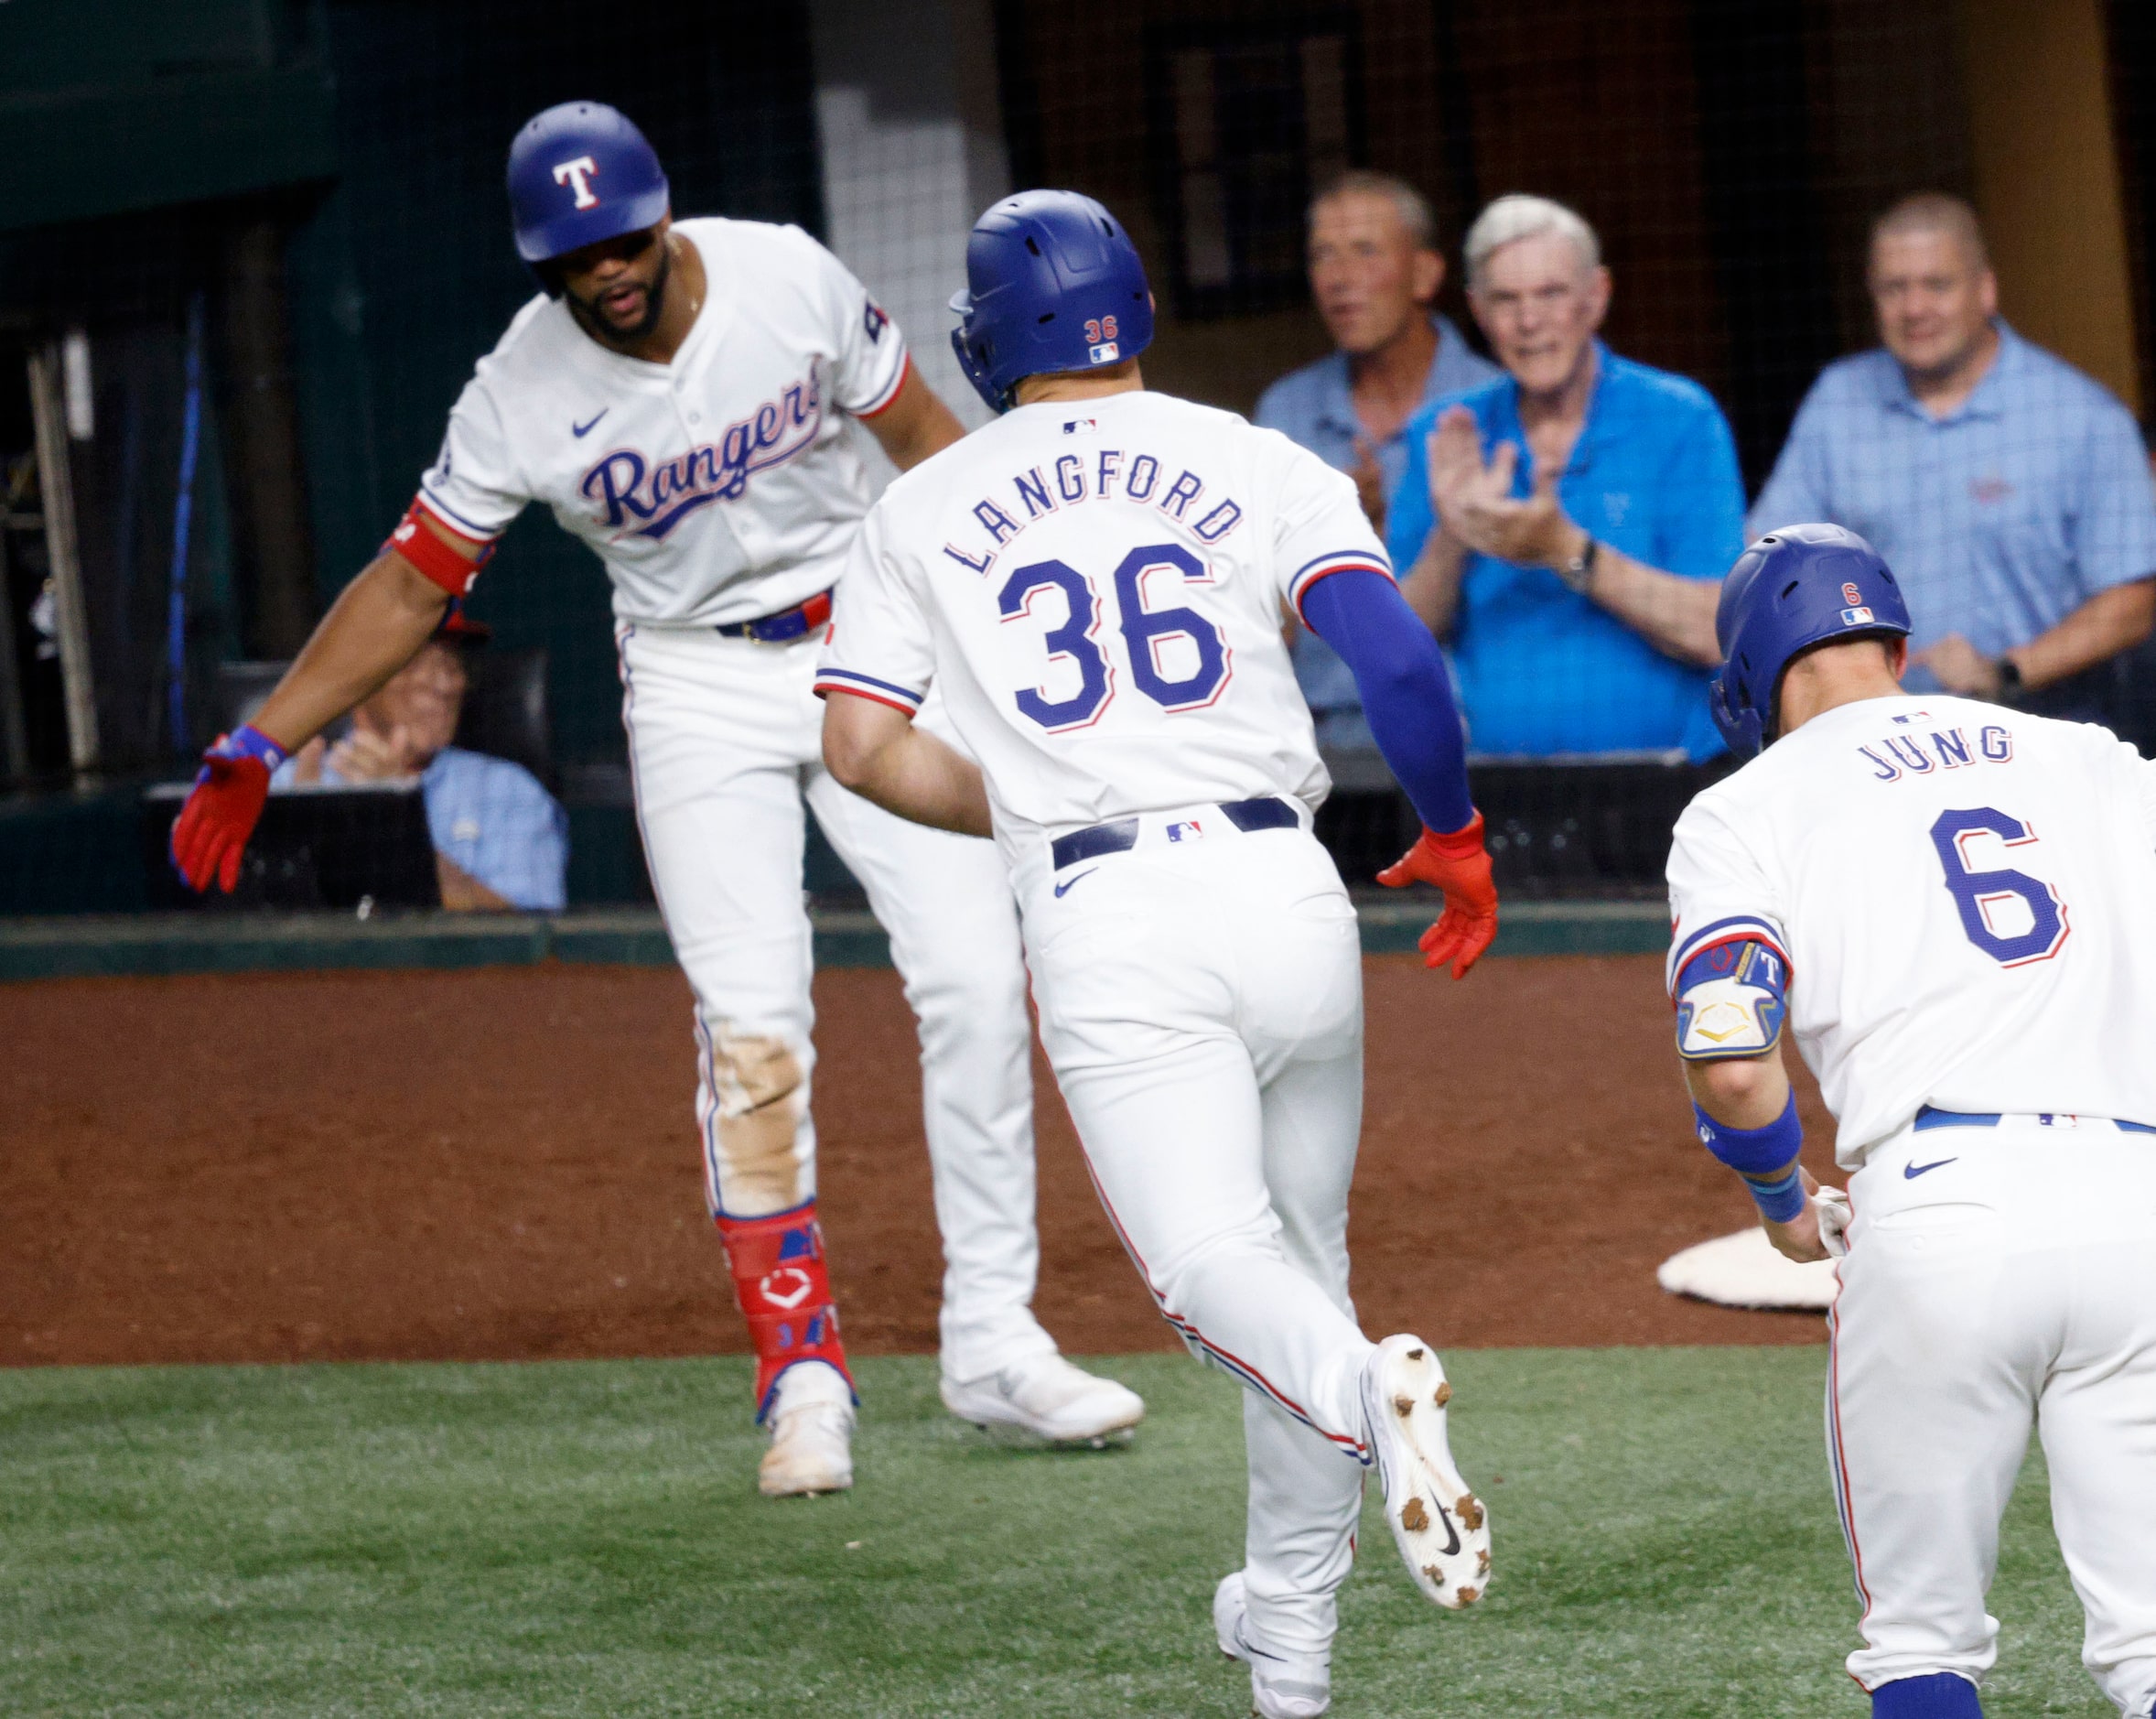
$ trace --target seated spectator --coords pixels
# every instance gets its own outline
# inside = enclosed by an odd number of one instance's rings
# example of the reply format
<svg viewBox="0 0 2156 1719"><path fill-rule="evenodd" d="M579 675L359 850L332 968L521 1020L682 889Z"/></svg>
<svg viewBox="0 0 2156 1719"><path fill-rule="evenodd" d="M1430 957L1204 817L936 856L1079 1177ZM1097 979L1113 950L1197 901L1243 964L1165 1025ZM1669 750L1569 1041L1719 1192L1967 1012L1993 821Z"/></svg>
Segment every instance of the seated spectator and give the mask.
<svg viewBox="0 0 2156 1719"><path fill-rule="evenodd" d="M1431 309L1447 273L1429 203L1405 180L1374 172L1353 171L1337 178L1313 199L1308 213L1308 267L1312 297L1336 351L1277 380L1261 396L1254 417L1354 477L1366 512L1382 533L1385 494L1399 475L1407 455L1403 427L1418 405L1497 376L1497 369L1470 349L1455 325ZM1376 751L1350 672L1323 640L1303 629L1293 644L1296 675L1315 718L1321 744L1335 750Z"/></svg>
<svg viewBox="0 0 2156 1719"><path fill-rule="evenodd" d="M444 908L455 911L558 911L566 904L566 815L534 776L516 762L452 746L469 680L458 632L446 629L353 713L350 731L331 746L317 737L279 768L273 787L419 780L422 787Z"/></svg>
<svg viewBox="0 0 2156 1719"><path fill-rule="evenodd" d="M1697 762L1722 750L1707 706L1708 670L1719 660L1713 623L1720 580L1742 546L1742 491L1730 429L1711 396L1696 382L1613 355L1597 338L1612 293L1594 231L1573 211L1543 198L1501 197L1477 219L1465 242L1470 306L1507 374L1423 409L1407 425L1406 468L1392 498L1385 538L1407 597L1451 649L1471 745L1485 755L1537 756L1681 749Z"/></svg>
<svg viewBox="0 0 2156 1719"><path fill-rule="evenodd" d="M1838 362L1822 372L1799 410L1774 470L1749 517L1752 535L1810 521L1838 524L1867 536L1894 570L1915 622L1908 687L1999 699L2075 719L2109 720L2108 660L2146 638L2156 617L2156 494L2136 425L2125 406L2096 382L2016 335L1997 314L1997 287L1975 212L1959 199L1924 193L1894 204L1872 229L1869 284L1883 348Z"/></svg>

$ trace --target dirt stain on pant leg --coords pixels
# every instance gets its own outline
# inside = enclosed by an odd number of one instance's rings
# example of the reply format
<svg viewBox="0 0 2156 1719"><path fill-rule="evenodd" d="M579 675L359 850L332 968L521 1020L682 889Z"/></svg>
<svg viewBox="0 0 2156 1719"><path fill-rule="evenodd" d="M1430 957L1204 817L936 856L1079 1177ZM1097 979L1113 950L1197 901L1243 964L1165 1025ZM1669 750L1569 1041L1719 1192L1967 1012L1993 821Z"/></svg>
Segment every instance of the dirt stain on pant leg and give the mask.
<svg viewBox="0 0 2156 1719"><path fill-rule="evenodd" d="M803 1198L803 1168L798 1157L798 1136L805 1098L800 1061L787 1042L776 1036L734 1033L722 1027L715 1033L711 1072L717 1113L716 1132L726 1209L746 1216L786 1209Z"/></svg>

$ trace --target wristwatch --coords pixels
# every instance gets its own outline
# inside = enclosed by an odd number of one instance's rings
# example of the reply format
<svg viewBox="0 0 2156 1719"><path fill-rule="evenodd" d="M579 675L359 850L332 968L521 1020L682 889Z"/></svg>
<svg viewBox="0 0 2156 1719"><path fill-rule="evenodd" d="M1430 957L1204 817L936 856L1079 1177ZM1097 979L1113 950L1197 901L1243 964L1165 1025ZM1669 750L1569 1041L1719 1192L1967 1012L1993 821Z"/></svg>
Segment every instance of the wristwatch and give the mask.
<svg viewBox="0 0 2156 1719"><path fill-rule="evenodd" d="M1556 565L1552 569L1573 592L1585 595L1592 585L1600 545L1590 535L1581 553Z"/></svg>
<svg viewBox="0 0 2156 1719"><path fill-rule="evenodd" d="M1996 660L1994 665L1999 683L1996 697L1998 702L2010 706L2018 705L2025 691L2023 676L2019 665L2010 656L2002 655Z"/></svg>

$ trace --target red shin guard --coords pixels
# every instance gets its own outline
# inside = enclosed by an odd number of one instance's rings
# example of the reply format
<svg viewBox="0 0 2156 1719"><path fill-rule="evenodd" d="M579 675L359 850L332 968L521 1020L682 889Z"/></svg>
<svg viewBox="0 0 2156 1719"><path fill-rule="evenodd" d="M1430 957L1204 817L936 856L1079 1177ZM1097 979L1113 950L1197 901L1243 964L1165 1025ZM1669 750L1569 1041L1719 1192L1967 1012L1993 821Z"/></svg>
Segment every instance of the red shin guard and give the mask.
<svg viewBox="0 0 2156 1719"><path fill-rule="evenodd" d="M803 1361L825 1361L853 1386L839 1334L837 1314L832 1299L821 1231L813 1199L790 1210L752 1219L718 1216L715 1221L727 1253L739 1305L746 1319L759 1364L755 1389L759 1423L768 1415L779 1378L788 1368Z"/></svg>

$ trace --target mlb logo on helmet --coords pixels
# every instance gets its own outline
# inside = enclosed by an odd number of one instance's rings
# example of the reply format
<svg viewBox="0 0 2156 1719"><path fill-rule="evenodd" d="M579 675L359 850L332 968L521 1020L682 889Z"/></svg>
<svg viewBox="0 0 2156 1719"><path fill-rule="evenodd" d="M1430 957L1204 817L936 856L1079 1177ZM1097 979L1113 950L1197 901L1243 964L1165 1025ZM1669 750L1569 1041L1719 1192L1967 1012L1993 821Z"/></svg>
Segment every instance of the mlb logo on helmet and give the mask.
<svg viewBox="0 0 2156 1719"><path fill-rule="evenodd" d="M1870 607L1860 606L1845 609L1841 613L1841 619L1845 628L1875 624L1874 612Z"/></svg>
<svg viewBox="0 0 2156 1719"><path fill-rule="evenodd" d="M1090 362L1094 364L1102 364L1116 362L1119 359L1119 345L1113 341L1094 345L1089 348Z"/></svg>

